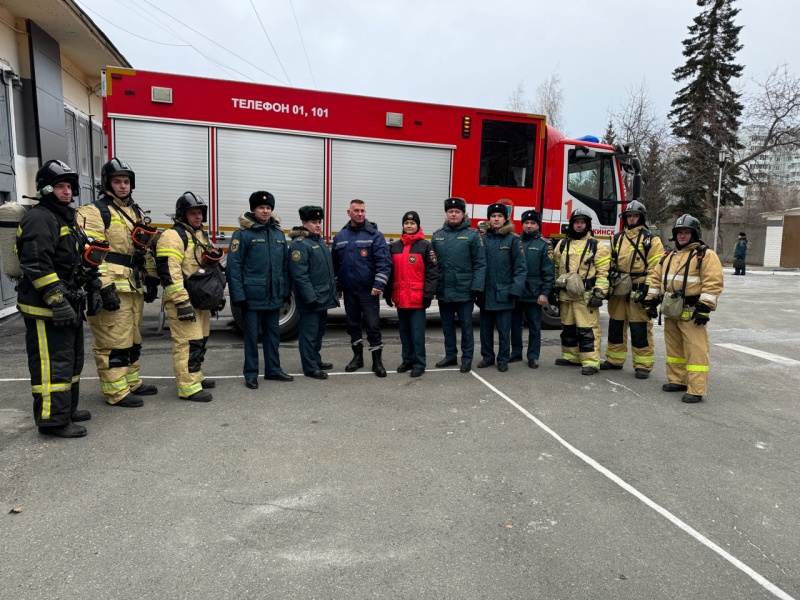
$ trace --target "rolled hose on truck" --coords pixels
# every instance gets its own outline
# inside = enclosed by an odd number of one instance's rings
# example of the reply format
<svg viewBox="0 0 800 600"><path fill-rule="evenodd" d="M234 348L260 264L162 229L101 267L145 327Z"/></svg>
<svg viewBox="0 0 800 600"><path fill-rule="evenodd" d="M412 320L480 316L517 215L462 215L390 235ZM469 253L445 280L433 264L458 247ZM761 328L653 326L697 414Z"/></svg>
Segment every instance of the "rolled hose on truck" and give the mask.
<svg viewBox="0 0 800 600"><path fill-rule="evenodd" d="M25 206L16 202L6 202L0 206L0 254L2 257L2 262L3 270L6 276L12 279L19 279L23 275L16 251L16 238L19 225L26 212Z"/></svg>

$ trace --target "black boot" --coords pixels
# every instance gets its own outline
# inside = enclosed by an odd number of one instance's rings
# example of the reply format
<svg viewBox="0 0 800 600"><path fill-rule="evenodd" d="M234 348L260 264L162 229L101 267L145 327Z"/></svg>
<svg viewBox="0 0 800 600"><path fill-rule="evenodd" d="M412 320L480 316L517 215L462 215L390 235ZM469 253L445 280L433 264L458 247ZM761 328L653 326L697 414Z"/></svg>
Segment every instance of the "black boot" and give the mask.
<svg viewBox="0 0 800 600"><path fill-rule="evenodd" d="M372 371L379 377L386 377L387 373L382 362L382 348L377 350L372 351L372 358L373 362L372 367Z"/></svg>
<svg viewBox="0 0 800 600"><path fill-rule="evenodd" d="M353 357L349 363L345 367L345 372L353 372L363 367L364 366L363 351L363 343L353 344L352 343Z"/></svg>

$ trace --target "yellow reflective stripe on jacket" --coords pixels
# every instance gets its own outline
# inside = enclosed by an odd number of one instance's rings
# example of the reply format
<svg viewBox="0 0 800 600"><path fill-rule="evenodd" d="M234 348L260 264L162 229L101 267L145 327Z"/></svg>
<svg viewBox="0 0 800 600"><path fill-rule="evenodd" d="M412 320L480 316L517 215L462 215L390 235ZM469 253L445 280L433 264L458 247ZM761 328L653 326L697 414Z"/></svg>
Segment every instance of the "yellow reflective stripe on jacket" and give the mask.
<svg viewBox="0 0 800 600"><path fill-rule="evenodd" d="M181 282L175 283L164 288L164 293L168 296L176 293L184 289L184 285L182 281Z"/></svg>
<svg viewBox="0 0 800 600"><path fill-rule="evenodd" d="M58 282L60 277L54 272L48 274L33 281L32 283L35 289L40 289L48 285Z"/></svg>
<svg viewBox="0 0 800 600"><path fill-rule="evenodd" d="M74 375L71 380L72 384L74 384L79 383L80 379L80 374L76 375Z"/></svg>
<svg viewBox="0 0 800 600"><path fill-rule="evenodd" d="M610 256L606 256L595 261L595 266L599 267L608 263L610 263L611 259L611 257Z"/></svg>
<svg viewBox="0 0 800 600"><path fill-rule="evenodd" d="M685 358L681 357L672 357L668 356L666 357L666 361L667 363L678 364L685 364L686 362Z"/></svg>
<svg viewBox="0 0 800 600"><path fill-rule="evenodd" d="M104 233L102 233L90 230L85 230L85 232L88 236L93 238L96 240L100 240L104 241L105 239Z"/></svg>
<svg viewBox="0 0 800 600"><path fill-rule="evenodd" d="M109 227L114 224L120 225L126 228L127 228L127 225L124 219L118 215L112 213L109 225Z"/></svg>
<svg viewBox="0 0 800 600"><path fill-rule="evenodd" d="M19 310L23 313L35 317L53 317L52 309L49 308L39 307L23 304L18 304Z"/></svg>
<svg viewBox="0 0 800 600"><path fill-rule="evenodd" d="M114 282L115 288L117 292L130 292L134 291L130 284L130 282L126 280L116 280Z"/></svg>
<svg viewBox="0 0 800 600"><path fill-rule="evenodd" d="M60 229L59 233L59 237L63 237L71 234L71 230L70 227L66 226L62 226Z"/></svg>
<svg viewBox="0 0 800 600"><path fill-rule="evenodd" d="M686 364L686 370L689 372L708 372L710 366L706 365L690 365Z"/></svg>
<svg viewBox="0 0 800 600"><path fill-rule="evenodd" d="M156 253L156 257L171 257L176 259L179 263L183 262L184 257L184 253L176 249L164 247L158 247Z"/></svg>

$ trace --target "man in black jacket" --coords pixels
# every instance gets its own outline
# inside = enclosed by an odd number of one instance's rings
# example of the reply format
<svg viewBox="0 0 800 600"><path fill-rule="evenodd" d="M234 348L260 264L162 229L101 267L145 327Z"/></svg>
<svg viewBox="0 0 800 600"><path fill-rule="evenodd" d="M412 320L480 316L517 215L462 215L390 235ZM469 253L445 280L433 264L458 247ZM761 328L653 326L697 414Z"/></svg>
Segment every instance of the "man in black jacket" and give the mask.
<svg viewBox="0 0 800 600"><path fill-rule="evenodd" d="M79 192L78 174L61 161L53 160L46 163L36 174L36 183L38 204L28 211L21 221L17 236L17 250L23 275L18 285L18 309L24 318L26 329L26 346L33 398L34 420L41 434L73 439L87 435L86 428L75 423L91 419L90 411L78 410L80 376L84 361L83 322L82 318L83 302L80 274L84 238L76 222L74 209L68 205Z"/></svg>

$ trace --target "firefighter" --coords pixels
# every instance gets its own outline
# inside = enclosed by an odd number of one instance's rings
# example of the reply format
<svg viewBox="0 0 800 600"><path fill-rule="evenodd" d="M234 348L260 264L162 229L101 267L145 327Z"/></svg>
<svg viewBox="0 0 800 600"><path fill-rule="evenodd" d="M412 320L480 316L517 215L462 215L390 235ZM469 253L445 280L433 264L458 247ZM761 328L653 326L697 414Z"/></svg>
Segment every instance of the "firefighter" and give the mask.
<svg viewBox="0 0 800 600"><path fill-rule="evenodd" d="M198 402L210 402L214 397L207 390L215 387L215 382L204 377L202 370L210 328L211 310L193 307L184 280L201 271L219 268L218 264L223 253L211 244L202 224L207 220L207 206L203 199L191 192L187 192L177 199L173 227L163 232L157 242L155 259L157 272L164 290L164 305L169 320L171 337L173 341L173 369L178 388L178 398ZM218 300L215 310L222 310L225 301L223 297Z"/></svg>
<svg viewBox="0 0 800 600"><path fill-rule="evenodd" d="M499 372L507 372L510 353L512 313L517 299L522 297L524 291L527 269L519 237L514 232L513 223L508 220L508 207L501 203L493 203L486 209L489 226L483 237L487 263L485 293L480 309L480 347L482 359L477 368L485 368L496 364ZM499 346L496 354L494 348L494 328L498 330Z"/></svg>
<svg viewBox="0 0 800 600"><path fill-rule="evenodd" d="M636 379L647 379L653 369L655 352L652 321L647 308L642 304L652 283L653 272L664 251L660 237L652 236L647 225L647 210L643 203L634 200L628 204L622 215L624 230L612 238L611 250L610 279L612 286L612 294L608 302L609 324L606 358L600 365L601 370L621 370L627 358L627 331L629 327L632 351L632 361Z"/></svg>
<svg viewBox="0 0 800 600"><path fill-rule="evenodd" d="M420 215L415 211L408 211L402 218L403 236L389 245L392 259L392 272L384 294L387 305L396 307L398 315L398 326L402 349L402 362L397 368L398 373L410 372L411 377L419 377L424 374L427 365L425 343L426 319L426 310L431 304L436 291L438 276L438 268L437 259L430 242L426 239L421 227Z"/></svg>
<svg viewBox="0 0 800 600"><path fill-rule="evenodd" d="M485 287L486 269L486 254L482 239L478 231L470 227L470 221L466 214L466 202L463 198L453 197L444 201L446 217L443 227L434 232L431 239L439 267L439 278L437 286L437 295L444 339L445 357L436 364L437 369L458 365L456 327L456 317L461 327L461 373L470 373L474 351L474 336L472 318L475 299L482 301Z"/></svg>
<svg viewBox="0 0 800 600"><path fill-rule="evenodd" d="M158 393L155 385L143 383L140 378L141 332L144 301L152 302L157 296L158 282L149 250L158 230L149 225L149 219L144 212L134 201L131 194L135 187L135 174L129 165L117 158L113 158L102 167L99 198L92 204L79 207L78 222L92 238L107 241L111 247L105 262L100 268L101 293L104 309L88 319L94 337L93 350L102 392L108 404L120 407L134 408L144 406L141 397ZM145 272L145 264L149 257L151 271Z"/></svg>
<svg viewBox="0 0 800 600"><path fill-rule="evenodd" d="M600 355L601 331L599 319L599 310L608 291L608 274L611 257L607 246L594 238L592 230L592 218L585 209L576 208L570 217L566 237L560 241L554 252L556 279L555 286L560 289L560 312L563 329L561 335L562 357L555 360L555 364L562 366L581 366L582 375L594 375L600 368Z"/></svg>
<svg viewBox="0 0 800 600"><path fill-rule="evenodd" d="M288 270L288 254L285 235L280 226L280 220L272 214L275 204L275 196L267 191L256 191L249 198L250 211L239 217L240 228L233 233L230 243L226 271L230 293L231 304L241 310L244 323L244 349L245 357L243 371L246 388L258 389L259 357L259 341L261 341L265 362L265 380L291 382L294 378L283 371L280 364L279 350L280 334L279 322L281 309L290 299L291 292Z"/></svg>
<svg viewBox="0 0 800 600"><path fill-rule="evenodd" d="M541 345L541 324L542 308L547 302L553 286L553 251L549 242L541 237L541 214L533 209L523 212L521 220L523 231L521 237L522 249L527 269L527 273L523 295L517 300L512 315L511 344L511 354L509 362L522 361L523 339L523 321L527 320L529 331L526 357L529 368L538 368Z"/></svg>
<svg viewBox="0 0 800 600"><path fill-rule="evenodd" d="M18 228L16 247L23 275L18 285L17 307L24 318L26 330L26 346L33 398L34 420L41 434L73 439L87 435L86 428L75 423L91 419L90 411L78 409L80 378L84 360L84 346L82 313L83 297L79 275L83 242L71 203L79 193L78 175L62 161L50 160L36 173L37 205L27 211Z"/></svg>
<svg viewBox="0 0 800 600"><path fill-rule="evenodd" d="M672 230L672 239L675 243L675 249L664 254L655 269L651 286L645 301L648 306L656 306L662 302L662 313L665 318L664 333L666 349L666 367L668 382L661 387L664 392L684 392L681 402L696 403L701 401L706 392L709 364L709 345L707 327L710 317L710 312L716 309L718 299L723 290L723 270L718 255L703 243L699 220L686 213L678 218Z"/></svg>
<svg viewBox="0 0 800 600"><path fill-rule="evenodd" d="M296 306L300 316L300 326L298 344L304 376L316 379L328 379L326 371L333 368L332 363L324 362L320 353L327 322L327 310L339 306L336 290L336 283L331 253L321 236L324 211L322 207L309 205L299 208L301 226L293 228L289 235L291 239L289 269Z"/></svg>
<svg viewBox="0 0 800 600"><path fill-rule="evenodd" d="M353 372L364 366L362 324L372 357L372 371L379 377L386 377L386 372L382 360L383 343L380 328L380 295L384 290L391 272L391 260L387 244L384 237L375 224L366 219L365 202L355 199L350 202L347 212L350 219L341 231L334 237L332 254L338 286L343 293L347 322L347 329L351 339L353 357L345 368L345 372Z"/></svg>

